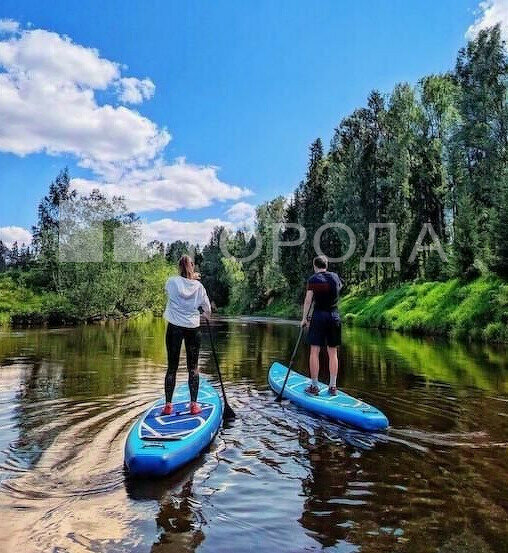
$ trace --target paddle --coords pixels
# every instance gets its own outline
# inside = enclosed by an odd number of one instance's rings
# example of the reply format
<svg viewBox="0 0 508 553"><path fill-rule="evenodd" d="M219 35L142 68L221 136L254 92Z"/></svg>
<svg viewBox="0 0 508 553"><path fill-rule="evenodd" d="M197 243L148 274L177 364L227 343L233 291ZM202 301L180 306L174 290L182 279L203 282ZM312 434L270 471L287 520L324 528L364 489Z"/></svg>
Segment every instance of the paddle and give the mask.
<svg viewBox="0 0 508 553"><path fill-rule="evenodd" d="M223 416L226 420L230 419L234 419L236 416L233 410L228 403L222 377L214 342L209 321L207 317L205 317L206 323L208 330L211 347L217 371L218 374L224 402L224 412Z"/></svg>
<svg viewBox="0 0 508 553"><path fill-rule="evenodd" d="M288 369L281 390L274 401L281 402L282 400L282 395L292 367L303 333L304 327L301 325L297 341L294 348L288 367Z"/></svg>
<svg viewBox="0 0 508 553"><path fill-rule="evenodd" d="M301 326L297 341L294 348L288 367L288 370L285 377L281 390L274 401L281 402L282 400L282 395L286 385L293 363L300 344L303 333L304 328L305 327ZM307 312L307 320L314 304L314 297L313 297Z"/></svg>

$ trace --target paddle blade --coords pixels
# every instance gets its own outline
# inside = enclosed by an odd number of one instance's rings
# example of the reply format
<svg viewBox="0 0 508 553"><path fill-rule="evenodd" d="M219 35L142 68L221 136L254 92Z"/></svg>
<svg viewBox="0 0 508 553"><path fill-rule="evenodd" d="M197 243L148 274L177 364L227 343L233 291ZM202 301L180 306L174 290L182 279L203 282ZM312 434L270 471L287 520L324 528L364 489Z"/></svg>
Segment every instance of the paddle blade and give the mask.
<svg viewBox="0 0 508 553"><path fill-rule="evenodd" d="M282 394L280 393L278 394L277 395L275 399L275 401L280 403L282 400Z"/></svg>
<svg viewBox="0 0 508 553"><path fill-rule="evenodd" d="M236 415L232 408L230 407L228 403L225 403L223 418L227 420L231 420L236 418Z"/></svg>

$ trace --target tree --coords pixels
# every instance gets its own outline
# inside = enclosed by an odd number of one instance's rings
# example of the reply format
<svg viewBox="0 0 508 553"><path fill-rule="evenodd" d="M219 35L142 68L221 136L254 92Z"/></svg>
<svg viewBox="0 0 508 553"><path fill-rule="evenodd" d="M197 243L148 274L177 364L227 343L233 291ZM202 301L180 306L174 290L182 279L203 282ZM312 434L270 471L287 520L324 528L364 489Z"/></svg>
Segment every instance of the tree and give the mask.
<svg viewBox="0 0 508 553"><path fill-rule="evenodd" d="M282 224L284 220L285 200L281 195L272 200L261 204L256 210L256 227L258 235L261 241L261 250L259 255L248 266L252 278L254 271L256 275L257 286L254 295L251 291L251 296L258 306L262 306L266 301L279 295L287 284L283 274L278 263L274 263L274 245L273 238L274 226Z"/></svg>
<svg viewBox="0 0 508 553"><path fill-rule="evenodd" d="M223 226L216 226L213 230L208 244L204 246L202 254L201 271L201 279L210 297L219 308L227 305L229 297L229 289L227 285L227 279L222 261L223 255L220 248L220 238L222 232L227 232Z"/></svg>
<svg viewBox="0 0 508 553"><path fill-rule="evenodd" d="M493 243L491 219L495 217L502 186L507 177L508 149L508 106L506 101L508 73L508 60L505 44L501 37L501 28L497 26L481 30L476 38L469 42L467 46L459 51L456 66L456 79L460 88L459 103L459 110L462 122L456 137L464 165L465 185L471 200L482 250L481 255L484 260L493 259L491 248Z"/></svg>
<svg viewBox="0 0 508 553"><path fill-rule="evenodd" d="M494 258L493 267L497 274L505 278L508 278L508 184L505 183L502 189L500 197L499 208L494 226Z"/></svg>
<svg viewBox="0 0 508 553"><path fill-rule="evenodd" d="M294 261L302 258L302 246L293 246L291 247L282 247L280 251L280 264L281 270L288 284L289 294L294 300L300 299L302 287L302 270L298 262ZM283 217L283 221L289 225L281 231L281 242L293 242L298 240L300 236L299 230L291 225L299 224L301 215L301 208L300 193L297 189L284 210Z"/></svg>
<svg viewBox="0 0 508 553"><path fill-rule="evenodd" d="M457 210L457 215L454 226L453 255L453 262L454 270L456 275L467 279L477 276L478 272L475 266L475 257L478 245L478 236L472 199L470 195L466 193L460 198Z"/></svg>
<svg viewBox="0 0 508 553"><path fill-rule="evenodd" d="M50 185L48 194L42 200L38 208L38 223L32 228L34 255L38 263L38 281L41 285L54 291L61 292L61 287L58 256L59 238L59 207L62 202L74 200L77 195L75 191L70 190L70 176L67 168L64 168Z"/></svg>
<svg viewBox="0 0 508 553"><path fill-rule="evenodd" d="M171 263L177 264L181 256L186 254L190 254L191 250L191 244L187 241L177 240L167 245L165 253L166 260Z"/></svg>
<svg viewBox="0 0 508 553"><path fill-rule="evenodd" d="M300 261L303 267L304 274L312 271L312 260L315 255L313 245L314 236L318 228L323 224L326 210L325 193L326 173L323 172L322 161L323 163L323 148L321 139L317 138L310 146L308 166L306 177L300 187L299 195L301 206L301 223L307 232L307 237Z"/></svg>
<svg viewBox="0 0 508 553"><path fill-rule="evenodd" d="M31 263L32 259L32 255L30 247L24 243L22 243L19 253L18 260L18 267L23 270L27 270Z"/></svg>
<svg viewBox="0 0 508 553"><path fill-rule="evenodd" d="M20 257L18 242L16 240L12 245L8 253L8 257L9 265L13 267L17 267L19 263Z"/></svg>
<svg viewBox="0 0 508 553"><path fill-rule="evenodd" d="M0 272L2 272L6 270L8 258L8 249L6 245L0 240Z"/></svg>

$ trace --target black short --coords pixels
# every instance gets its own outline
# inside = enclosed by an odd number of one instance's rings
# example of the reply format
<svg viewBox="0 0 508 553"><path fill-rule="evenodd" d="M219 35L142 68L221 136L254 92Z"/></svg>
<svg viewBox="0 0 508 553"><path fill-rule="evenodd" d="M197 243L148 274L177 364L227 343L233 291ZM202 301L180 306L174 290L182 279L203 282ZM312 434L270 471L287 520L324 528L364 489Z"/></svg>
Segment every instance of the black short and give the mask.
<svg viewBox="0 0 508 553"><path fill-rule="evenodd" d="M318 346L339 347L342 342L341 321L338 311L333 311L331 312L327 311L315 310L312 316L307 337L308 344Z"/></svg>

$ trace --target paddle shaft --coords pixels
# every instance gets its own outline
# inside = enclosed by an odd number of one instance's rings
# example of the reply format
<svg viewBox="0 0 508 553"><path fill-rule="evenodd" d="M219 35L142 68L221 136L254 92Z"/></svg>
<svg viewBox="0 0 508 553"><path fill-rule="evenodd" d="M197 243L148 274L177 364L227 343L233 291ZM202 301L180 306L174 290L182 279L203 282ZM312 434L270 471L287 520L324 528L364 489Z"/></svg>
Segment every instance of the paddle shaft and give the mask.
<svg viewBox="0 0 508 553"><path fill-rule="evenodd" d="M224 418L228 419L232 419L236 416L233 410L228 403L224 386L221 372L213 338L209 321L207 317L205 317L206 324L208 329L208 331L212 352L216 367L219 379L223 397L224 403Z"/></svg>
<svg viewBox="0 0 508 553"><path fill-rule="evenodd" d="M304 327L301 325L297 341L294 348L289 364L287 372L281 390L277 396L276 401L280 402L282 399L282 395L286 385L290 372L300 344L303 333Z"/></svg>
<svg viewBox="0 0 508 553"><path fill-rule="evenodd" d="M303 334L304 326L301 326L297 341L294 348L289 364L287 372L281 390L276 398L277 403L282 401L282 395L284 390L297 352L300 344L301 340ZM306 315L307 320L312 309L314 303L314 299L313 297Z"/></svg>

